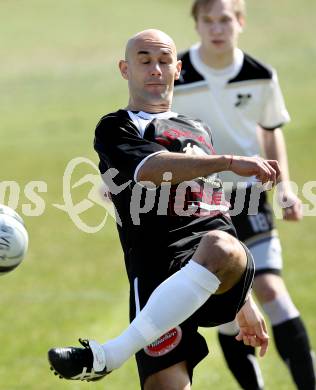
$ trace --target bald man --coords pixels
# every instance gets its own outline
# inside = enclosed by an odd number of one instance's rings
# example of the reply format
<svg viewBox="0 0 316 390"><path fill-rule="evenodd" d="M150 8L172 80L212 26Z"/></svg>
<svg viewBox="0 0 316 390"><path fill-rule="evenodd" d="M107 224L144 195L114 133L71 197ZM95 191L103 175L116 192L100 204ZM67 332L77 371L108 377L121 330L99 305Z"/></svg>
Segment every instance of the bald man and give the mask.
<svg viewBox="0 0 316 390"><path fill-rule="evenodd" d="M174 81L179 77L181 66L173 40L163 32L156 30L146 30L135 35L127 42L125 59L119 62L120 73L128 81L129 98L128 107L104 116L96 127L94 144L100 160L100 171L110 190L112 199L117 212L117 226L125 259L126 268L130 284L130 325L121 335L103 344L90 340L80 340L83 347L52 348L48 355L52 370L62 378L91 381L100 379L123 364L127 359L136 354L141 387L147 390L191 389L193 367L208 354L206 342L198 332L198 326L215 326L237 318L240 329L237 339L248 345L261 346L261 356L266 352L268 341L264 319L249 295L254 273L253 261L249 252L236 238L235 231L226 213L228 209L223 197L221 183L216 176L217 172L229 170L244 176L256 175L263 183L270 181L275 182L280 170L275 161L213 154L211 130L202 122L170 111Z"/></svg>

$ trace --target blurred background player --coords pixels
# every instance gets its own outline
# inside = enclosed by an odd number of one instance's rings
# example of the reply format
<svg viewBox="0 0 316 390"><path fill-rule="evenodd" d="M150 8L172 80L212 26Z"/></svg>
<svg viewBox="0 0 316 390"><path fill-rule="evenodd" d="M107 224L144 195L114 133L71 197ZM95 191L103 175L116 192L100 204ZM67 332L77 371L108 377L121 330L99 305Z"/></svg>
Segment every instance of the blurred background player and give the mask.
<svg viewBox="0 0 316 390"><path fill-rule="evenodd" d="M213 132L216 153L227 153L250 156L260 155L262 149L266 158L279 160L281 170L280 183L278 187L280 203L288 206L283 209L284 220L297 221L302 218L301 203L290 187L286 148L281 126L289 121L289 116L285 106L275 70L268 67L237 48L238 38L244 26L245 5L243 0L195 0L192 7L192 13L200 39L199 43L193 46L179 57L183 63L181 76L176 83L173 109L184 114L200 118L210 126ZM255 180L249 180L228 172L221 176L228 188L233 184L231 203L235 202L236 216L231 215L239 237L246 244L254 256L256 267L254 291L271 323L275 342L278 352L290 370L298 389L310 390L315 388L315 377L308 336L298 310L294 304L281 277L282 263L281 247L273 220L272 213L264 192L260 195L259 208L255 201L250 204L250 195L258 200L259 192L254 184ZM238 331L237 323L233 322L219 327L219 340L228 365L242 388L251 390L264 388L263 381L253 348L237 342L234 337ZM244 202L243 211L238 214L237 208Z"/></svg>

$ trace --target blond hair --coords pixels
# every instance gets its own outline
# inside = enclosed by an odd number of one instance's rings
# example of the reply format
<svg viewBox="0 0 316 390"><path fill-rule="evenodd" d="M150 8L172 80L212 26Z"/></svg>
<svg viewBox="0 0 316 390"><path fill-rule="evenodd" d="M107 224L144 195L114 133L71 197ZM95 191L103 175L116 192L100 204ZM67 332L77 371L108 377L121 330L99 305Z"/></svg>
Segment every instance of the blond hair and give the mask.
<svg viewBox="0 0 316 390"><path fill-rule="evenodd" d="M198 13L201 7L205 7L208 6L212 7L216 0L195 0L193 3L191 10L191 14L195 21L197 21L198 15ZM237 17L240 17L245 15L245 0L231 0L234 12Z"/></svg>

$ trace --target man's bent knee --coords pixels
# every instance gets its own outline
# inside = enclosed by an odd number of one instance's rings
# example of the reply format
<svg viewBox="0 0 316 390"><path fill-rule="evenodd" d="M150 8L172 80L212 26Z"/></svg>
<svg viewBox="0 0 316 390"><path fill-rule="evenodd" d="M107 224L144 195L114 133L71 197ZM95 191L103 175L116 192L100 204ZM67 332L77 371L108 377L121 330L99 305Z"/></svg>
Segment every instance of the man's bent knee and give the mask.
<svg viewBox="0 0 316 390"><path fill-rule="evenodd" d="M191 390L191 385L186 362L183 361L165 369L158 372L148 377L145 382L144 390Z"/></svg>
<svg viewBox="0 0 316 390"><path fill-rule="evenodd" d="M217 230L215 230L204 235L193 257L194 260L215 274L221 280L221 285L217 292L218 293L222 293L226 291L236 284L242 275L246 267L247 261L246 253L244 248L236 238L225 232Z"/></svg>

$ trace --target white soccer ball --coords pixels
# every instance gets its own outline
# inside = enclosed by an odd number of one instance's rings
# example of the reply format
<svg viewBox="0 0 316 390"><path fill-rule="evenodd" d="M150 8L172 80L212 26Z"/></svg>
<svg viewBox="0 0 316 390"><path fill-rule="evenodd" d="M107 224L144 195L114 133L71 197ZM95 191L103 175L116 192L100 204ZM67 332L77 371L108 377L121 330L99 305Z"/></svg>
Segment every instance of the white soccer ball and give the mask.
<svg viewBox="0 0 316 390"><path fill-rule="evenodd" d="M11 271L21 263L27 251L28 245L28 234L24 225L23 219L12 209L10 207L0 204L0 276Z"/></svg>

